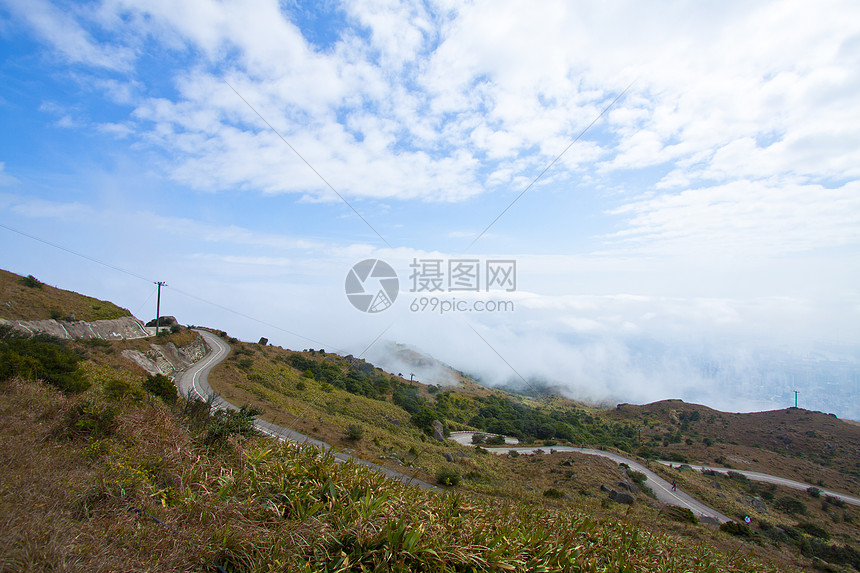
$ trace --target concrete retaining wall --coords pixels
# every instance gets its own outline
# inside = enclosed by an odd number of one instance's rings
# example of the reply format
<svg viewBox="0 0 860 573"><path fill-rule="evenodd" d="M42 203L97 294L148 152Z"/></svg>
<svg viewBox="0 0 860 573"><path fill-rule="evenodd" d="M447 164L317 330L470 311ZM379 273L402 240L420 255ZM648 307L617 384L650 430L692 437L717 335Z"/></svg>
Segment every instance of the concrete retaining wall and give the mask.
<svg viewBox="0 0 860 573"><path fill-rule="evenodd" d="M43 320L29 321L0 319L0 324L10 325L15 329L28 335L43 333L62 339L81 339L98 338L108 340L133 339L150 336L142 322L132 316L115 319L109 319L90 322L74 321Z"/></svg>

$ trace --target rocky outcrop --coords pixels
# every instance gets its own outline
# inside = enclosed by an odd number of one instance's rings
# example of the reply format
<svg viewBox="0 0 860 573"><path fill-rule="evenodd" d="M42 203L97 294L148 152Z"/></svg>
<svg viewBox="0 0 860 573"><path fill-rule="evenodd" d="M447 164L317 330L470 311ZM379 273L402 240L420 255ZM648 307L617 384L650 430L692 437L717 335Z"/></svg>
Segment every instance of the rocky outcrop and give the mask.
<svg viewBox="0 0 860 573"><path fill-rule="evenodd" d="M143 352L136 350L123 350L122 355L140 366L152 375L161 374L168 376L187 368L205 356L207 349L202 337L197 337L194 342L178 349L171 341L164 345L150 344L150 350Z"/></svg>
<svg viewBox="0 0 860 573"><path fill-rule="evenodd" d="M768 511L766 503L760 498L754 497L749 501L749 505L753 506L753 509L760 513L767 513Z"/></svg>
<svg viewBox="0 0 860 573"><path fill-rule="evenodd" d="M45 334L62 339L84 339L97 338L107 340L136 339L150 336L138 319L130 316L116 319L99 320L91 322L75 321L41 320L29 321L0 319L0 324L5 324L27 335Z"/></svg>
<svg viewBox="0 0 860 573"><path fill-rule="evenodd" d="M442 423L438 420L434 420L432 423L433 432L433 436L434 440L439 441L444 441L444 427Z"/></svg>
<svg viewBox="0 0 860 573"><path fill-rule="evenodd" d="M631 494L626 492L619 492L615 490L611 490L609 493L609 498L619 504L633 505L635 501L635 497Z"/></svg>
<svg viewBox="0 0 860 573"><path fill-rule="evenodd" d="M178 324L177 319L173 316L161 316L159 320L153 319L146 324L147 327L156 327L156 324L158 324L159 328L164 327L169 327Z"/></svg>
<svg viewBox="0 0 860 573"><path fill-rule="evenodd" d="M617 481L617 486L629 492L634 494L639 492L638 486L629 482L623 480Z"/></svg>

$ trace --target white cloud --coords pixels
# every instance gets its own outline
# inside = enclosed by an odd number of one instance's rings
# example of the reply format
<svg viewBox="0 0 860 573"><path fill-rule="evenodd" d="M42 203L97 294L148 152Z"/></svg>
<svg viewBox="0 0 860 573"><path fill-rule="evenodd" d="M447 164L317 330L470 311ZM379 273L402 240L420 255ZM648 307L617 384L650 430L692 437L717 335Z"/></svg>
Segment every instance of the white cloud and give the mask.
<svg viewBox="0 0 860 573"><path fill-rule="evenodd" d="M707 256L722 252L723 256L776 255L860 244L860 182L855 181L833 189L817 185L807 185L789 182L760 182L738 181L719 186L690 189L677 193L665 193L632 201L611 213L628 217L625 229L607 237L620 249L644 252Z"/></svg>
<svg viewBox="0 0 860 573"><path fill-rule="evenodd" d="M133 53L128 48L121 46L102 46L80 24L75 14L59 8L45 0L3 0L6 5L18 16L25 20L37 32L41 39L49 43L70 62L114 70L128 70L133 62Z"/></svg>
<svg viewBox="0 0 860 573"><path fill-rule="evenodd" d="M0 187L5 186L11 186L19 182L19 180L5 171L5 163L0 161Z"/></svg>
<svg viewBox="0 0 860 573"><path fill-rule="evenodd" d="M88 220L96 213L90 206L76 202L61 202L29 197L15 197L13 201L8 207L11 211L24 216L38 218L58 219L66 222Z"/></svg>
<svg viewBox="0 0 860 573"><path fill-rule="evenodd" d="M696 352L642 350L642 346L707 345L710 339L796 343L808 331L818 338L835 324L856 324L860 198L860 10L853 2L673 4L493 0L469 3L363 0L334 8L345 24L315 45L277 0L225 1L111 0L65 10L41 0L28 4L6 2L66 62L96 67L94 86L110 104L106 113L65 94L44 109L67 123L66 137L86 128L76 117L93 117L98 130L129 148L177 189L174 203L140 191L135 208L17 200L4 206L18 216L66 221L80 216L116 234L124 215L129 230L155 229L161 242L183 243L164 265L153 257L152 268L200 277L200 288L268 316L345 347L378 334L384 327L365 316L344 316L343 273L356 260L377 255L403 265L437 247L417 240L407 248L377 250L366 236L348 240L342 227L349 209L319 203L340 201L314 172L225 84L226 79L328 182L362 210L431 228L435 238L467 239L487 221L471 221L463 214L498 212L569 144L632 79L634 87L553 167L532 192L553 205L527 233L500 221L490 244L505 244L522 263L516 316L475 318L476 327L525 375L553 377L585 395L640 400L674 396L704 384L690 363ZM468 330L404 315L398 336L466 369L472 364L505 381L512 372ZM210 214L243 194L296 194L295 206L318 218L320 234L257 231L252 211ZM461 202L465 207L450 219L444 205L425 205L430 202ZM212 202L193 195L194 189L223 193ZM513 208L533 216L534 205L523 200ZM16 183L0 165L0 185Z"/></svg>

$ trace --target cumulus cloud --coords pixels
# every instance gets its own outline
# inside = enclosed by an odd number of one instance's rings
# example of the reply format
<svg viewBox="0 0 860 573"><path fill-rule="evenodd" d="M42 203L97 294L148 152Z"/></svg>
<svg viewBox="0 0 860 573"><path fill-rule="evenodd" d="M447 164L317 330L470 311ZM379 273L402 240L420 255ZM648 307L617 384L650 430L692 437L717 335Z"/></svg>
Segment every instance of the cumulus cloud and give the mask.
<svg viewBox="0 0 860 573"><path fill-rule="evenodd" d="M526 200L511 207L533 226L507 217L482 240L519 259L523 289L510 295L518 308L516 315L469 317L469 323L525 377L552 381L591 399L705 396L716 363L726 381L735 373L761 377L750 356L733 363L724 357L761 341L813 356L802 336L820 339L836 325L850 331L858 313L856 256L860 238L860 98L860 14L854 2L831 0L816 5L777 0L765 3L669 4L499 0L470 2L369 0L326 5L335 16L324 41L297 16L297 10L275 0L231 1L106 0L85 7L5 0L12 14L73 68L89 67L96 78L88 85L112 104L109 118L93 113L95 128L138 151L185 196L266 197L294 194L297 207L329 208L322 232L274 232L195 215L158 216L152 207L128 209L141 223L192 243L172 263L179 273L192 266L212 296L241 297L248 310L302 326L316 340L336 331L338 347L360 350L387 327L353 315L342 293L343 273L355 260L379 256L406 268L411 257L449 257L450 244L473 236L553 161L557 160L531 192L549 205L538 216ZM405 313L398 314L390 334L461 368L479 370L492 380L508 381L512 369L468 327ZM328 184L364 211L386 217L412 244L377 250L369 238L339 233L348 210L331 207L340 200ZM96 221L117 214L34 197L15 206L17 216L62 220L77 213ZM49 109L72 134L91 129L67 100ZM632 89L560 159L559 154L634 79ZM413 229L421 223L450 243L436 245ZM0 166L0 184L15 183ZM157 58L159 78L148 75Z"/></svg>
<svg viewBox="0 0 860 573"><path fill-rule="evenodd" d="M717 186L686 190L679 193L663 193L633 201L615 210L613 214L629 216L627 228L607 237L622 249L679 254L743 253L747 255L777 255L860 244L860 228L857 217L860 212L860 183L855 181L833 189L821 186L782 182L738 181Z"/></svg>
<svg viewBox="0 0 860 573"><path fill-rule="evenodd" d="M47 0L3 0L5 4L17 15L26 21L39 35L43 40L49 43L68 61L106 69L121 71L130 69L134 60L132 51L124 46L110 46L100 45L81 23L83 15L74 9L70 11L61 9Z"/></svg>

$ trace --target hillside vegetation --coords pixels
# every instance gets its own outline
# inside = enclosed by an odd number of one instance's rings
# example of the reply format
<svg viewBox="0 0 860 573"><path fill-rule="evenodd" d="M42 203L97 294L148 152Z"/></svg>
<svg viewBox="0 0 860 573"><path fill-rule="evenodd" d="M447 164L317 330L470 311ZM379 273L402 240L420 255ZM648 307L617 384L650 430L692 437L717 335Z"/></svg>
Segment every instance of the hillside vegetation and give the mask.
<svg viewBox="0 0 860 573"><path fill-rule="evenodd" d="M563 442L622 450L633 458L644 446L637 433L642 421L624 410L598 411L556 396L540 400L466 384L465 388L426 386L383 371L362 360L316 350L294 351L267 345L243 343L221 332L234 351L209 377L216 391L243 409L237 412L212 412L207 403L178 395L167 377L152 376L121 355L127 349L146 351L154 340L108 341L62 341L43 336L27 339L5 328L0 337L0 570L213 570L215 565L231 571L707 571L860 570L856 535L857 509L810 492L765 487L728 475L711 476L650 465L682 488L739 521L752 514L752 527L734 524L722 531L696 522L691 513L661 505L635 486L644 476L606 459L552 450ZM329 442L339 449L439 485L437 491L423 491L386 478L359 464L340 464L332 457L254 435L252 422L256 415ZM450 430L503 431L539 445L546 455L496 456L483 449L434 438L433 421ZM180 328L157 337L160 344L191 345L198 339L196 332ZM631 506L610 501L606 486L633 491ZM658 443L643 435L655 449L671 454L672 440ZM812 461L761 449L780 460ZM692 436L699 415L680 433ZM685 411L666 419L687 423ZM705 448L742 446L719 442Z"/></svg>
<svg viewBox="0 0 860 573"><path fill-rule="evenodd" d="M129 311L110 302L100 300L70 291L48 286L32 276L23 277L0 269L0 318L10 320L34 320L51 319L64 320L73 319L83 321L91 321L105 319L113 319L132 315Z"/></svg>
<svg viewBox="0 0 860 573"><path fill-rule="evenodd" d="M157 398L146 398L136 386L122 397L108 400L102 387L71 397L43 384L13 379L0 384L0 460L3 476L0 492L0 570L199 570L217 565L230 571L742 571L762 567L742 556L724 557L703 543L692 543L644 529L622 519L599 519L553 505L447 492L426 492L387 479L359 465L341 465L315 451L227 431L216 441L205 439L216 419L209 416L203 403L179 399L172 408Z"/></svg>
<svg viewBox="0 0 860 573"><path fill-rule="evenodd" d="M641 427L642 445L636 452L645 457L654 457L681 462L697 462L725 467L771 473L860 495L860 426L840 420L832 415L797 408L742 414L720 412L697 404L687 404L679 400L669 400L640 406L625 404L604 413L607 419Z"/></svg>

